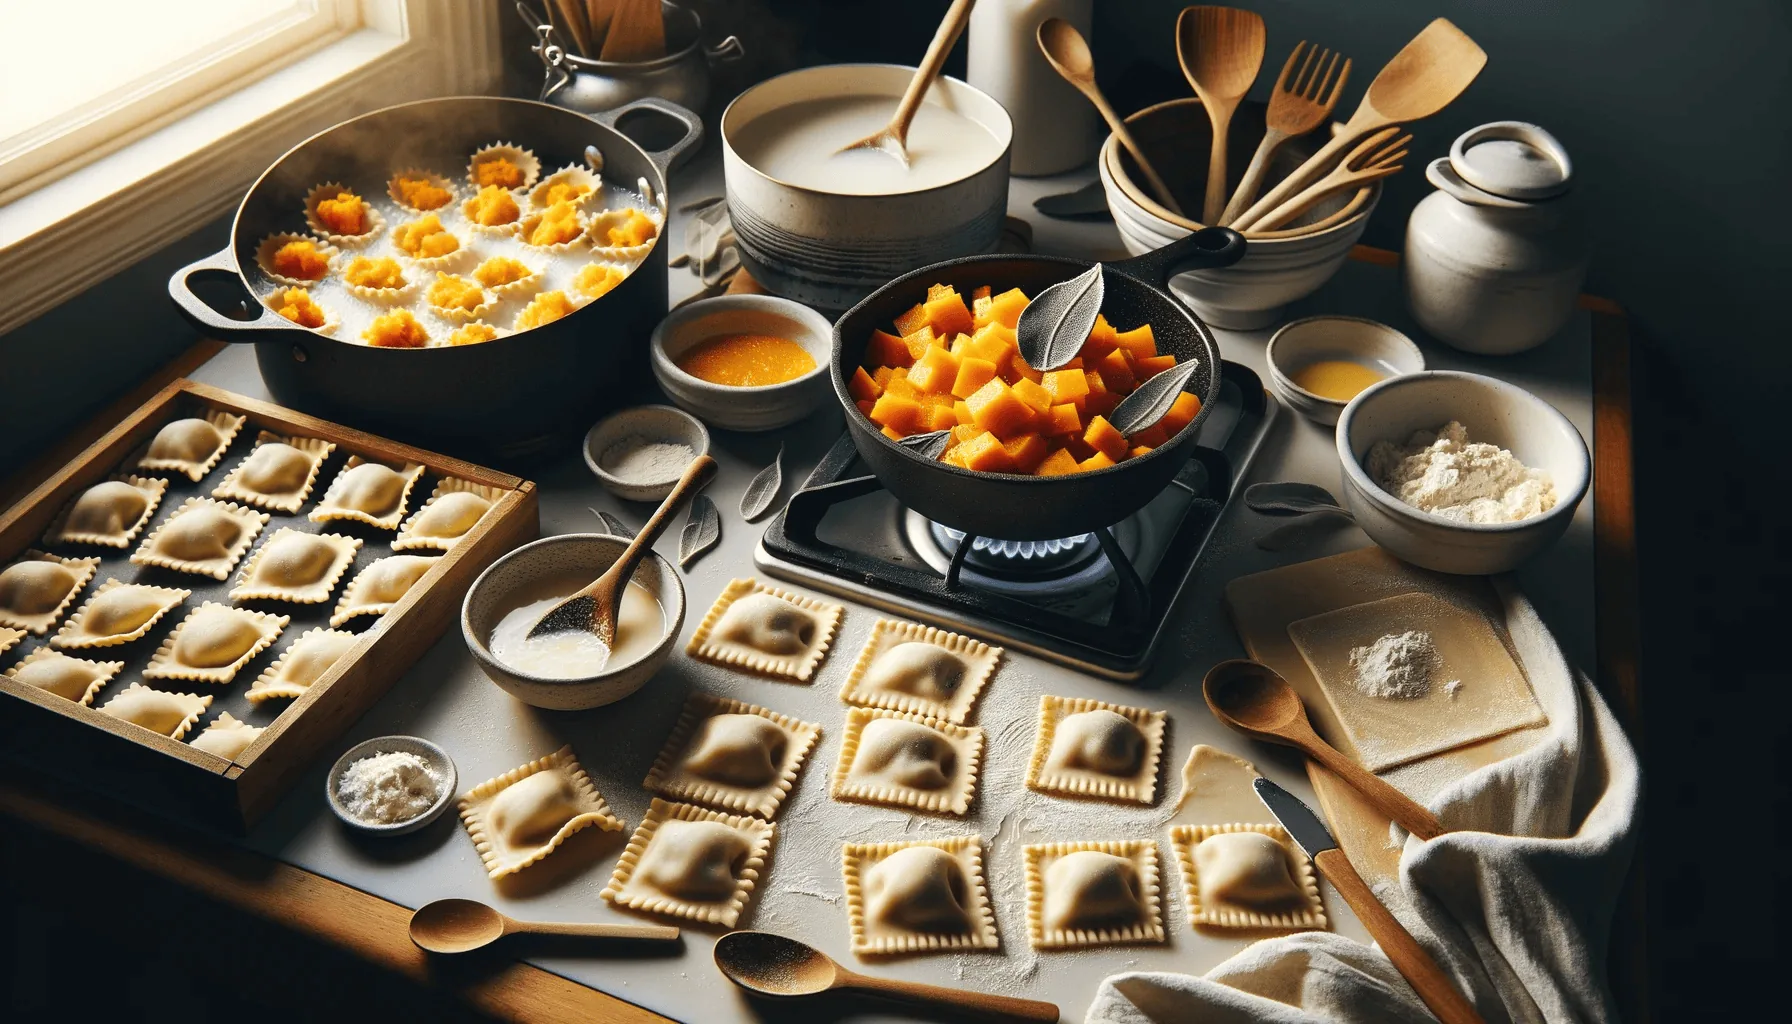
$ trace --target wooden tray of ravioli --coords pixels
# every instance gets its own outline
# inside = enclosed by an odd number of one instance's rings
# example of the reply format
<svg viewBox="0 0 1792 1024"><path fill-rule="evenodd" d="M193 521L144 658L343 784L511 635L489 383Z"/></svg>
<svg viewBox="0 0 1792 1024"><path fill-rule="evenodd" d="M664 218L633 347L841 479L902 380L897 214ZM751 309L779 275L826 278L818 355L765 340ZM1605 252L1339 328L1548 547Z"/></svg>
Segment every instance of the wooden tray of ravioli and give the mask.
<svg viewBox="0 0 1792 1024"><path fill-rule="evenodd" d="M1497 595L1486 578L1445 575L1411 566L1373 546L1235 579L1226 588L1226 604L1231 620L1249 656L1276 669L1302 697L1315 730L1346 755L1363 762L1287 627L1291 623L1341 609L1408 594L1430 594L1454 605L1483 613L1503 646L1516 658ZM1389 820L1332 772L1308 760L1308 774L1335 837L1358 872L1371 883L1397 878L1400 849L1389 844ZM1547 722L1424 756L1377 773L1420 803L1470 772L1525 751L1547 734Z"/></svg>
<svg viewBox="0 0 1792 1024"><path fill-rule="evenodd" d="M42 646L107 577L188 589L192 594L137 641L73 655L126 663L88 707L0 676L0 753L19 762L138 804L235 831L244 831L276 802L325 747L347 730L456 621L462 597L474 578L497 557L539 534L536 487L528 481L189 380L177 380L148 401L0 517L0 567L31 548L74 557L102 557L99 569L45 636L30 636L0 656L0 672ZM330 614L353 574L392 552L396 532L342 519L312 524L307 516L351 455L372 461L421 464L425 471L409 493L404 519L415 513L444 476L490 486L507 492L388 612L336 627L360 633L359 641L300 697L251 705L245 696L251 682L308 628L327 626ZM261 430L285 436L323 439L335 444L298 513L273 513L249 549L224 580L131 563L130 554L189 497L206 496L250 453ZM243 667L228 684L140 678L150 657L183 618L207 600L291 616L277 640ZM249 558L281 527L354 536L364 543L323 604L232 600L228 594ZM68 544L45 548L44 533L66 503L90 486L123 472L168 480L169 488L143 531L124 549ZM194 484L184 473L133 470L137 454L166 422L215 410L246 416L246 421L204 479ZM97 712L96 708L138 680L156 689L213 695L212 705L181 741ZM223 711L266 730L233 761L190 746L190 741Z"/></svg>

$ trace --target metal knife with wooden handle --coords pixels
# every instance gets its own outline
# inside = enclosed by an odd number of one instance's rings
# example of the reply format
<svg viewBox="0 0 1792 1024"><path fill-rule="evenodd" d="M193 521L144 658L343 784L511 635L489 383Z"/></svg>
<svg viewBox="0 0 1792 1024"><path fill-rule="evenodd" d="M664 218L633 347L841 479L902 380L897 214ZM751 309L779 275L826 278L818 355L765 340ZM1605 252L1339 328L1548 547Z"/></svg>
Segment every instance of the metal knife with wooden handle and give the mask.
<svg viewBox="0 0 1792 1024"><path fill-rule="evenodd" d="M1329 880L1423 1002L1445 1024L1484 1024L1483 1020L1443 970L1387 910L1353 868L1322 821L1305 803L1270 781L1260 777L1253 780L1253 787L1260 799L1312 861L1320 873Z"/></svg>

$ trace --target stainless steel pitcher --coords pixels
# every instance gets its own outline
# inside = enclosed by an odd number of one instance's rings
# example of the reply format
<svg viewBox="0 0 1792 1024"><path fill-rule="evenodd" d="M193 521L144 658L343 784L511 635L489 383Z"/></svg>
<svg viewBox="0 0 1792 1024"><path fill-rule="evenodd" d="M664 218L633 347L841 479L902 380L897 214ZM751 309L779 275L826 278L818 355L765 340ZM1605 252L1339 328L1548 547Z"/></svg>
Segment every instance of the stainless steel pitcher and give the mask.
<svg viewBox="0 0 1792 1024"><path fill-rule="evenodd" d="M662 2L668 55L656 60L640 62L610 62L578 56L560 37L560 32L522 0L516 0L517 11L537 38L531 49L542 59L545 75L540 100L586 114L605 112L646 96L660 97L701 114L710 95L710 65L739 59L744 50L737 37L730 35L714 47L702 46L700 18L692 11L669 2Z"/></svg>

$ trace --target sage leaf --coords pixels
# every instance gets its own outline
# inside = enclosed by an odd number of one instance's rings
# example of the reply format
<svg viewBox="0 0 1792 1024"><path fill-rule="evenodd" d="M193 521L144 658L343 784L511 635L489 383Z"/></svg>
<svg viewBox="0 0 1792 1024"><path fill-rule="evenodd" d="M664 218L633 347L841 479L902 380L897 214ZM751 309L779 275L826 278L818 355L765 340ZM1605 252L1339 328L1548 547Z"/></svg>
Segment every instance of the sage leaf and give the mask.
<svg viewBox="0 0 1792 1024"><path fill-rule="evenodd" d="M904 447L929 460L938 460L950 445L952 431L948 429L907 436L896 442Z"/></svg>
<svg viewBox="0 0 1792 1024"><path fill-rule="evenodd" d="M1030 367L1043 372L1059 369L1076 357L1094 326L1104 298L1104 283L1102 265L1097 263L1084 273L1044 289L1024 308L1017 325L1019 350Z"/></svg>
<svg viewBox="0 0 1792 1024"><path fill-rule="evenodd" d="M1190 358L1173 367L1156 374L1140 385L1116 407L1110 419L1111 424L1122 434L1130 436L1155 424L1169 411L1175 400L1198 369L1198 360Z"/></svg>
<svg viewBox="0 0 1792 1024"><path fill-rule="evenodd" d="M598 517L608 535L631 539L635 534L625 523L612 514L588 507L593 514Z"/></svg>
<svg viewBox="0 0 1792 1024"><path fill-rule="evenodd" d="M783 481L782 463L785 447L780 443L773 461L753 478L746 489L740 503L740 512L745 522L753 522L773 508L781 490Z"/></svg>
<svg viewBox="0 0 1792 1024"><path fill-rule="evenodd" d="M679 548L679 562L682 569L688 569L692 563L719 543L721 532L721 519L713 501L706 495L699 494L693 498L687 516L687 521L682 531Z"/></svg>

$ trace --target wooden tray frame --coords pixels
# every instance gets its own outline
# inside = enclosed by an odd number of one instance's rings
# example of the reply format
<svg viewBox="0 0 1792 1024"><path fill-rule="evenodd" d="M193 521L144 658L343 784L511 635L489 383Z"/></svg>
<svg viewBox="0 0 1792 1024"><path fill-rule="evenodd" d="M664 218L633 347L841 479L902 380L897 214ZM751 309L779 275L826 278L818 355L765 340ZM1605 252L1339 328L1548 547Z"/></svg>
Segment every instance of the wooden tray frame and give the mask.
<svg viewBox="0 0 1792 1024"><path fill-rule="evenodd" d="M266 813L324 749L375 703L457 618L462 596L475 577L502 554L539 535L537 489L532 482L183 378L170 383L0 516L0 564L34 546L63 505L86 487L105 479L164 422L173 406L189 400L249 417L244 429L327 439L348 452L383 461L420 463L432 473L501 488L509 493L385 615L381 628L368 633L232 761L0 675L0 691L16 700L0 702L0 753L126 800L241 834Z"/></svg>

